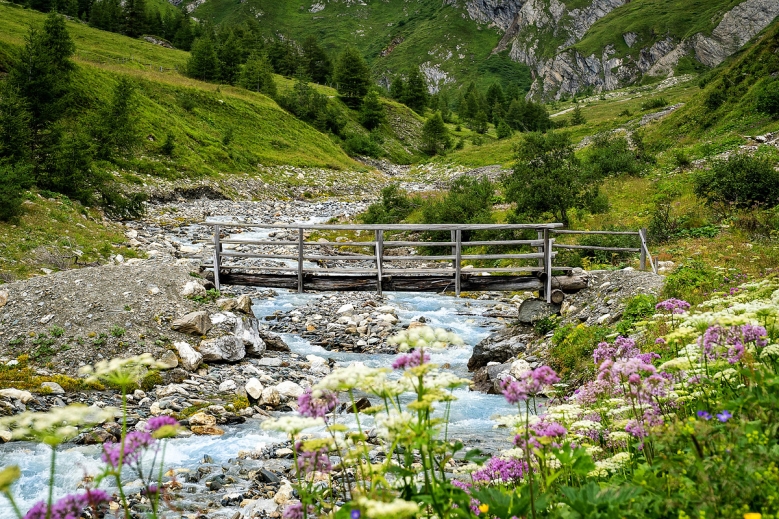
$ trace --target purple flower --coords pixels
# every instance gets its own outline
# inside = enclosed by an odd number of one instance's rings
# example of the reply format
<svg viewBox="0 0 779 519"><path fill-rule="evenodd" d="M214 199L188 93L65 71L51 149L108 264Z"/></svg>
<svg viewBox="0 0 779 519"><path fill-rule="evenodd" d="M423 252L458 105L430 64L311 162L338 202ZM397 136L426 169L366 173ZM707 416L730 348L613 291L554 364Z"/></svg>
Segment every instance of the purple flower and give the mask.
<svg viewBox="0 0 779 519"><path fill-rule="evenodd" d="M170 426L175 427L179 425L178 421L172 417L167 415L162 415L150 418L147 423L147 428L148 432L154 432L161 428L166 426Z"/></svg>
<svg viewBox="0 0 779 519"><path fill-rule="evenodd" d="M502 393L506 399L511 404L516 404L521 401L526 401L528 397L527 391L525 385L513 379L504 379L501 384Z"/></svg>
<svg viewBox="0 0 779 519"><path fill-rule="evenodd" d="M520 480L527 472L528 467L525 461L512 458L508 459L496 458L491 458L481 469L472 473L472 477L474 481L487 483L500 482L505 483Z"/></svg>
<svg viewBox="0 0 779 519"><path fill-rule="evenodd" d="M306 474L317 472L328 473L333 469L329 458L327 449L323 447L321 449L310 451L300 451L301 444L298 442L295 449L298 449L297 464L299 470Z"/></svg>
<svg viewBox="0 0 779 519"><path fill-rule="evenodd" d="M41 501L37 502L27 513L23 519L46 519L48 514L48 519L77 519L81 517L84 509L88 507L97 508L110 502L110 497L104 490L88 490L82 494L75 494L67 495L55 502L49 511L45 502Z"/></svg>
<svg viewBox="0 0 779 519"><path fill-rule="evenodd" d="M699 410L697 413L698 418L708 421L709 420L711 420L712 416L710 413L704 410Z"/></svg>
<svg viewBox="0 0 779 519"><path fill-rule="evenodd" d="M143 453L143 451L155 443L154 439L150 433L141 431L132 431L125 436L124 443L124 457L122 461L123 464L131 464L139 460ZM118 468L121 454L121 443L109 442L103 445L103 452L101 459L113 467Z"/></svg>
<svg viewBox="0 0 779 519"><path fill-rule="evenodd" d="M355 509L350 512L350 519L360 519L361 515L361 513L359 509Z"/></svg>
<svg viewBox="0 0 779 519"><path fill-rule="evenodd" d="M724 410L721 412L716 414L717 419L721 422L723 423L727 422L731 417L732 419L732 415L728 410Z"/></svg>
<svg viewBox="0 0 779 519"><path fill-rule="evenodd" d="M303 504L299 502L287 506L282 513L282 519L303 519ZM315 514L315 510L312 505L308 505L307 510L309 516L313 517Z"/></svg>
<svg viewBox="0 0 779 519"><path fill-rule="evenodd" d="M430 357L427 353L423 353L422 350L415 350L407 354L399 355L393 363L392 365L393 369L404 369L419 366L430 361Z"/></svg>
<svg viewBox="0 0 779 519"><path fill-rule="evenodd" d="M660 337L655 340L655 344L661 345L665 345L666 344L666 340L664 338Z"/></svg>
<svg viewBox="0 0 779 519"><path fill-rule="evenodd" d="M311 388L307 388L298 398L299 411L301 415L311 418L323 418L335 408L338 402L336 393L330 391L324 390L320 392L319 396L315 398Z"/></svg>
<svg viewBox="0 0 779 519"><path fill-rule="evenodd" d="M688 302L674 298L670 298L657 304L656 307L657 310L664 310L670 313L675 314L681 314L686 312L691 306Z"/></svg>

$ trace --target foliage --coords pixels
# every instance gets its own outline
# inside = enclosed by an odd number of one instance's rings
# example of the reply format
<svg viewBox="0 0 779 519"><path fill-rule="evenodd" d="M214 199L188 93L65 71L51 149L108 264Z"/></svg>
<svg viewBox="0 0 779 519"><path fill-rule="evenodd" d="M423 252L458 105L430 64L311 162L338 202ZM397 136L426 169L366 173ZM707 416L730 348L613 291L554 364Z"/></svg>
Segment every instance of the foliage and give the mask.
<svg viewBox="0 0 779 519"><path fill-rule="evenodd" d="M191 56L186 66L186 72L191 77L205 81L211 81L217 79L219 75L219 61L214 43L210 37L205 36L195 40L192 46Z"/></svg>
<svg viewBox="0 0 779 519"><path fill-rule="evenodd" d="M640 175L646 168L649 162L642 154L642 150L638 148L632 150L627 138L608 133L602 133L595 136L589 150L587 158L587 164L592 170L594 175L599 178L623 174L632 175Z"/></svg>
<svg viewBox="0 0 779 519"><path fill-rule="evenodd" d="M378 92L373 88L364 98L360 110L360 122L366 129L371 130L386 122L386 114L383 106L379 98Z"/></svg>
<svg viewBox="0 0 779 519"><path fill-rule="evenodd" d="M666 97L657 97L648 100L641 103L641 110L646 111L648 110L662 108L668 106L669 103Z"/></svg>
<svg viewBox="0 0 779 519"><path fill-rule="evenodd" d="M27 171L23 166L13 165L0 161L0 202L0 221L8 221L13 219L22 213L22 203L24 199L24 186L27 182Z"/></svg>
<svg viewBox="0 0 779 519"><path fill-rule="evenodd" d="M568 226L570 222L569 211L572 207L581 206L588 197L592 197L596 188L594 180L585 170L576 156L568 134L557 132L551 132L547 134L535 133L527 134L517 147L517 160L512 173L504 177L505 195L507 201L516 203L515 213L531 216L539 216L547 212L553 214L554 218Z"/></svg>
<svg viewBox="0 0 779 519"><path fill-rule="evenodd" d="M273 70L266 56L253 54L246 62L243 66L239 75L238 84L244 88L256 92L262 93L272 98L277 97L277 88L273 76Z"/></svg>
<svg viewBox="0 0 779 519"><path fill-rule="evenodd" d="M592 373L592 355L595 345L606 337L609 333L609 329L601 326L587 326L582 324L576 325L569 324L557 328L551 340L553 346L550 350L550 366L560 373L564 377L569 378L586 376Z"/></svg>
<svg viewBox="0 0 779 519"><path fill-rule="evenodd" d="M557 328L560 323L560 318L555 315L551 315L538 320L534 325L534 330L536 334L540 336L544 336L548 333L553 331Z"/></svg>
<svg viewBox="0 0 779 519"><path fill-rule="evenodd" d="M710 266L700 261L691 260L677 267L673 272L666 276L663 292L664 297L683 299L692 303L697 303L703 301L707 295L719 287L722 281L722 275Z"/></svg>
<svg viewBox="0 0 779 519"><path fill-rule="evenodd" d="M621 248L638 248L640 242L638 236L624 235L613 235L586 235L580 238L579 244L584 245L600 247ZM581 250L580 253L582 257L588 258L594 263L601 265L619 265L632 257L634 253L623 251ZM607 226L603 230L620 232L627 231L635 231L635 229L628 229L618 226Z"/></svg>
<svg viewBox="0 0 779 519"><path fill-rule="evenodd" d="M644 294L639 294L627 300L620 320L615 329L623 336L628 336L635 326L637 322L643 321L652 316L655 312L655 306L658 301L654 295Z"/></svg>
<svg viewBox="0 0 779 519"><path fill-rule="evenodd" d="M779 80L774 78L763 83L759 92L756 98L756 108L761 112L771 115L775 117L779 116Z"/></svg>
<svg viewBox="0 0 779 519"><path fill-rule="evenodd" d="M443 153L450 148L452 144L449 132L441 116L440 112L436 112L428 118L423 127L422 132L423 148L429 155L434 155Z"/></svg>
<svg viewBox="0 0 779 519"><path fill-rule="evenodd" d="M101 159L110 160L118 153L123 154L130 154L137 145L140 139L138 128L136 85L129 78L121 77L114 88L111 102L100 111L98 120L93 129L94 134L98 143L96 152L96 156Z"/></svg>
<svg viewBox="0 0 779 519"><path fill-rule="evenodd" d="M442 198L426 200L422 207L422 219L425 224L455 223L464 224L493 223L492 206L495 191L495 187L486 176L474 177L463 175L454 180L448 192ZM468 233L463 232L463 240L467 241Z"/></svg>
<svg viewBox="0 0 779 519"><path fill-rule="evenodd" d="M361 217L362 221L367 224L392 224L401 222L419 205L420 201L418 198L409 196L406 192L402 191L398 184L391 184L381 189L381 196L380 200L370 205Z"/></svg>
<svg viewBox="0 0 779 519"><path fill-rule="evenodd" d="M402 97L399 99L410 108L418 113L422 114L429 101L428 87L424 78L420 73L418 68L413 67L408 75L408 79L402 89Z"/></svg>
<svg viewBox="0 0 779 519"><path fill-rule="evenodd" d="M507 124L505 120L501 119L497 125L496 132L498 139L505 139L511 137L512 133L511 127Z"/></svg>
<svg viewBox="0 0 779 519"><path fill-rule="evenodd" d="M362 55L353 47L346 47L340 55L338 59L333 73L338 92L350 103L355 105L368 93L371 83L370 71Z"/></svg>
<svg viewBox="0 0 779 519"><path fill-rule="evenodd" d="M717 207L720 211L725 212L731 207L742 208L758 205L773 207L779 204L779 173L774 168L772 160L758 158L745 154L733 154L725 161L718 161L711 169L702 172L694 177L695 193L706 201L709 205Z"/></svg>
<svg viewBox="0 0 779 519"><path fill-rule="evenodd" d="M586 119L582 112L580 105L577 104L574 109L572 113L571 120L571 126L577 126L586 124Z"/></svg>
<svg viewBox="0 0 779 519"><path fill-rule="evenodd" d="M375 138L375 134L369 134L371 135L358 134L354 134L348 137L344 142L342 146L345 151L351 156L365 156L377 158L381 156L383 151Z"/></svg>

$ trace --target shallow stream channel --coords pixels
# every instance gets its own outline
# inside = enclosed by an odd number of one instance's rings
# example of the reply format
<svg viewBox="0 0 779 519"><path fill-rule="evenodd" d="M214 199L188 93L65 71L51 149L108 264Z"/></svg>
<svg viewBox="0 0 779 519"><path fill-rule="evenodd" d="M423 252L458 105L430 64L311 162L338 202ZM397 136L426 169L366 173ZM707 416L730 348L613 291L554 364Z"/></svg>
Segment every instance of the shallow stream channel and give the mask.
<svg viewBox="0 0 779 519"><path fill-rule="evenodd" d="M244 424L225 426L223 436L193 436L168 440L165 452L165 470L173 470L182 487L175 505L186 517L206 517L234 519L240 517L276 517L277 504L256 477L257 470L265 468L279 475L291 466L292 460L273 457L274 448L287 440L283 434L263 430L259 419L248 419ZM499 318L483 316L495 306L496 301L466 299L434 294L385 292L384 301L395 308L400 322L406 324L422 316L428 325L457 333L466 345L432 353L431 361L461 377L470 378L466 365L475 345L505 323ZM469 448L478 447L489 452L511 447L506 430L494 428L493 416L517 412L501 395L488 395L463 388L454 391L457 400L452 403L448 431L449 439L461 439ZM49 447L23 442L0 445L0 465L19 465L24 475L16 487L19 508L24 511L47 495L50 454ZM99 446L65 446L58 450L55 480L55 499L83 486L85 475L97 474L102 465ZM314 355L335 361L336 366L346 366L359 361L369 367L391 367L396 355L328 351L298 335L281 334L291 351L301 357ZM259 321L280 311L286 313L306 305L315 299L334 297L329 293L298 293L278 291L276 296L254 300L253 310ZM15 517L8 502L0 496L0 519ZM354 415L339 414L337 421L355 427ZM141 485L128 470L127 479L130 492ZM363 429L370 429L373 425L372 417L360 416ZM247 500L247 494L254 503L251 509L239 505ZM262 452L262 455L246 456L246 452ZM213 484L214 478L220 478L218 486ZM199 472L200 478L187 477Z"/></svg>

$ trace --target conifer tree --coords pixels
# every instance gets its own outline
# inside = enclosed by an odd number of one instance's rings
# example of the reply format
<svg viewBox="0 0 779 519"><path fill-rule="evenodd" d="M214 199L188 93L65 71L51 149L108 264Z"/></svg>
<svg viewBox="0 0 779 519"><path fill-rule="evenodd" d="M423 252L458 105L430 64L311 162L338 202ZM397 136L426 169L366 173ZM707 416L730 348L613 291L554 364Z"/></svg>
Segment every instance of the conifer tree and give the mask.
<svg viewBox="0 0 779 519"><path fill-rule="evenodd" d="M358 51L352 47L347 47L339 57L338 61L334 70L334 80L336 84L338 92L345 98L348 103L354 106L367 94L371 84L371 80L370 71L365 61Z"/></svg>
<svg viewBox="0 0 779 519"><path fill-rule="evenodd" d="M241 51L234 33L231 31L229 35L219 48L217 53L219 61L219 77L221 81L230 85L235 84L240 71L241 57Z"/></svg>
<svg viewBox="0 0 779 519"><path fill-rule="evenodd" d="M390 96L394 99L402 102L405 96L405 84L402 77L396 76L391 83L389 92Z"/></svg>
<svg viewBox="0 0 779 519"><path fill-rule="evenodd" d="M429 155L434 155L445 152L451 145L451 141L449 133L439 112L437 112L428 118L423 127L422 132L423 148Z"/></svg>
<svg viewBox="0 0 779 519"><path fill-rule="evenodd" d="M583 114L580 106L577 104L572 113L571 122L572 126L582 125L586 123L586 119Z"/></svg>
<svg viewBox="0 0 779 519"><path fill-rule="evenodd" d="M27 163L30 157L30 121L31 117L25 99L14 86L8 83L0 83L0 162L5 161L13 163Z"/></svg>
<svg viewBox="0 0 779 519"><path fill-rule="evenodd" d="M102 159L111 160L116 153L128 153L137 145L139 138L137 127L138 120L137 113L137 106L136 85L126 77L122 77L114 88L111 102L102 109L98 120L94 127L97 144L97 156Z"/></svg>
<svg viewBox="0 0 779 519"><path fill-rule="evenodd" d="M213 42L210 37L205 36L197 39L193 44L190 58L187 63L187 74L191 77L205 81L210 81L216 79L219 74L219 64L217 55Z"/></svg>
<svg viewBox="0 0 779 519"><path fill-rule="evenodd" d="M360 111L360 122L366 129L371 130L379 126L387 119L377 91L372 88L363 100Z"/></svg>
<svg viewBox="0 0 779 519"><path fill-rule="evenodd" d="M272 67L266 57L262 55L253 54L242 67L239 79L239 85L248 90L262 93L270 97L275 98L277 94L277 90L272 73Z"/></svg>
<svg viewBox="0 0 779 519"><path fill-rule="evenodd" d="M137 37L145 33L147 24L146 4L145 0L125 0L123 12L124 22L124 27L123 31L125 35L132 37Z"/></svg>
<svg viewBox="0 0 779 519"><path fill-rule="evenodd" d="M429 98L428 90L426 82L424 78L420 73L417 67L413 67L409 74L407 85L405 90L404 103L418 113L422 113L427 105Z"/></svg>
<svg viewBox="0 0 779 519"><path fill-rule="evenodd" d="M307 74L314 83L325 84L332 73L332 62L328 56L319 44L315 36L309 35L304 42L302 46L302 61L305 67Z"/></svg>

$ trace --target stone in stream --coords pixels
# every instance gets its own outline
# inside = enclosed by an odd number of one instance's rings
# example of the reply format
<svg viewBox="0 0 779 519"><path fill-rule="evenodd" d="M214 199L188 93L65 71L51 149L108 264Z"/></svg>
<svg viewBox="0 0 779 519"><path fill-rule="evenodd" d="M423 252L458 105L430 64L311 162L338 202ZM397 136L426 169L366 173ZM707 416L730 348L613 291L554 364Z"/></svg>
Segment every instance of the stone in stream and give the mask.
<svg viewBox="0 0 779 519"><path fill-rule="evenodd" d="M532 324L537 321L560 313L561 305L557 304L551 304L539 299L528 299L523 301L518 310L518 321L524 324Z"/></svg>
<svg viewBox="0 0 779 519"><path fill-rule="evenodd" d="M281 396L288 399L297 399L302 393L303 395L304 389L300 385L296 383L291 381L285 380L277 385L276 389Z"/></svg>
<svg viewBox="0 0 779 519"><path fill-rule="evenodd" d="M224 434L224 431L216 426L216 418L201 411L193 415L189 418L190 430L194 433L200 435L220 435Z"/></svg>
<svg viewBox="0 0 779 519"><path fill-rule="evenodd" d="M246 354L245 346L242 339L232 335L226 335L221 337L201 341L198 349L206 362L217 361L222 361L235 362L244 358Z"/></svg>
<svg viewBox="0 0 779 519"><path fill-rule="evenodd" d="M261 338L265 344L267 351L271 351L290 352L290 348L277 334L261 330L260 329L259 334Z"/></svg>
<svg viewBox="0 0 779 519"><path fill-rule="evenodd" d="M259 333L259 324L257 320L253 318L241 318L236 320L236 325L233 333L236 337L240 337L243 342L245 347L246 355L252 357L261 357L264 353L266 349L265 343Z"/></svg>
<svg viewBox="0 0 779 519"><path fill-rule="evenodd" d="M235 381L234 381L230 379L223 381L219 386L219 391L222 392L233 392L237 389L237 385Z"/></svg>
<svg viewBox="0 0 779 519"><path fill-rule="evenodd" d="M175 331L201 336L206 335L212 326L212 323L207 312L203 311L195 311L187 314L173 321L171 328Z"/></svg>
<svg viewBox="0 0 779 519"><path fill-rule="evenodd" d="M268 405L274 407L280 405L281 401L281 396L278 390L274 387L267 387L263 389L260 401L261 405Z"/></svg>
<svg viewBox="0 0 779 519"><path fill-rule="evenodd" d="M186 342L175 342L174 345L176 347L179 356L181 360L181 364L183 368L189 371L196 371L203 360L202 354L194 349Z"/></svg>
<svg viewBox="0 0 779 519"><path fill-rule="evenodd" d="M532 339L533 336L522 334L515 330L508 329L490 336L482 340L474 347L473 352L468 362L468 367L469 371L474 371L485 366L490 362L503 363L515 357L520 353L525 352L527 341Z"/></svg>
<svg viewBox="0 0 779 519"><path fill-rule="evenodd" d="M260 381L257 378L253 377L247 381L245 386L245 390L248 396L254 400L260 400L262 396L264 388Z"/></svg>

